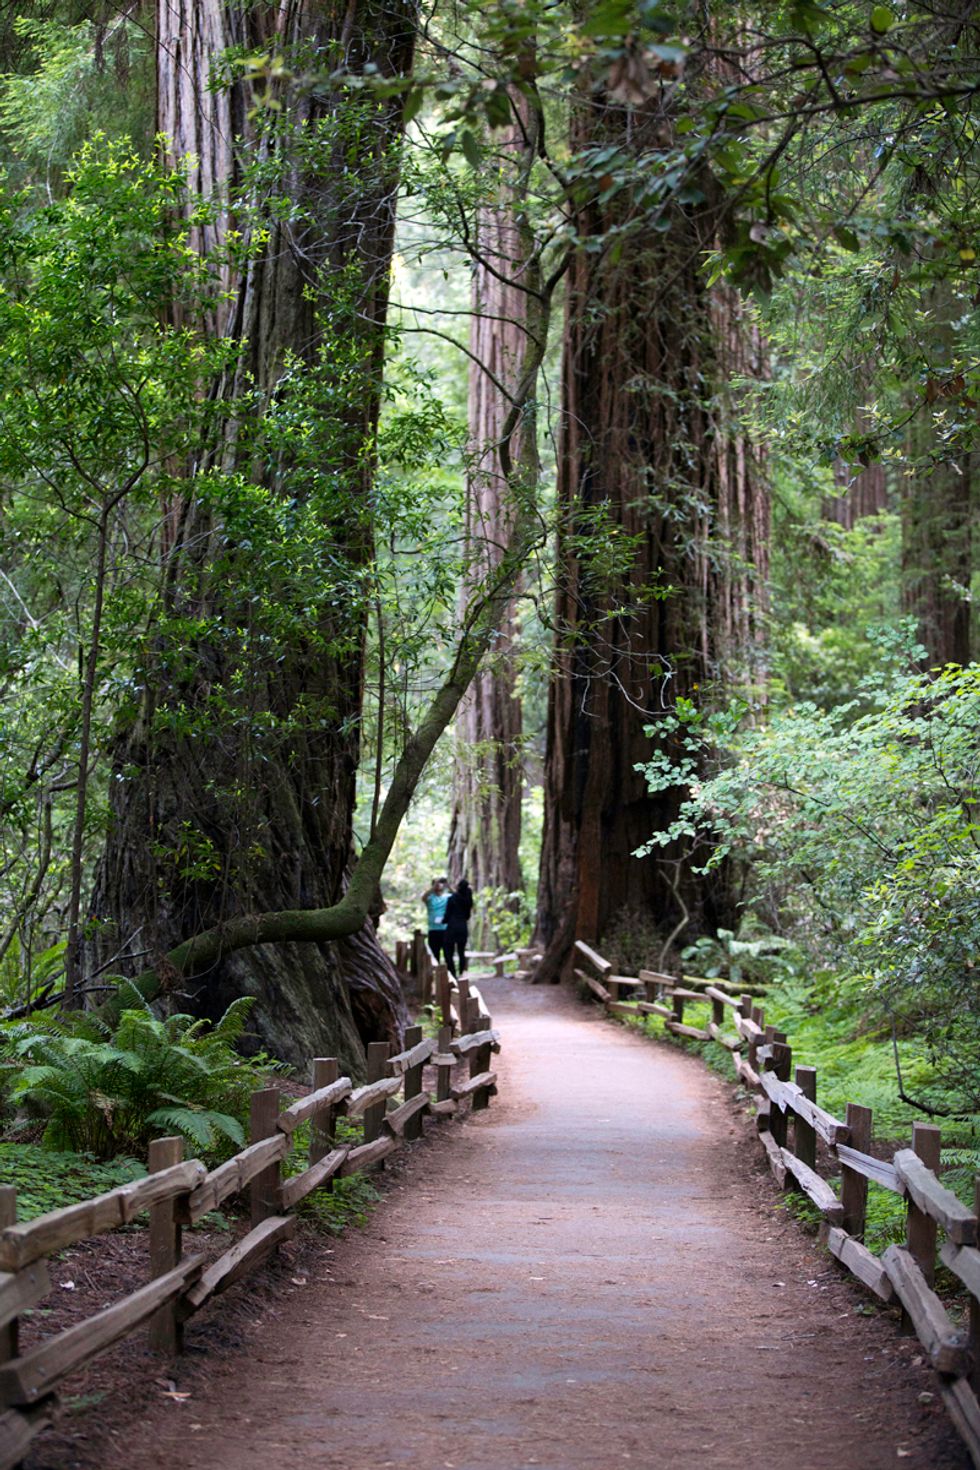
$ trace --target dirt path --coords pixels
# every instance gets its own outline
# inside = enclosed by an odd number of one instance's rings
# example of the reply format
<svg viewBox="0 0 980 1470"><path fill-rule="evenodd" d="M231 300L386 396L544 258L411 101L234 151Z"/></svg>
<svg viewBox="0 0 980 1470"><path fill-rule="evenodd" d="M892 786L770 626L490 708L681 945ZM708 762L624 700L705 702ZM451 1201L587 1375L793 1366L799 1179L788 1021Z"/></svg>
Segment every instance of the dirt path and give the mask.
<svg viewBox="0 0 980 1470"><path fill-rule="evenodd" d="M490 1110L422 1149L366 1227L323 1256L286 1310L255 1325L246 1351L190 1372L191 1399L157 1401L138 1435L105 1460L105 1470L375 1470L379 1467L448 1470L602 1470L619 1464L689 1470L869 1470L897 1464L953 1470L968 1464L940 1409L935 1383L887 1318L861 1316L862 1301L823 1253L778 1215L767 1173L744 1179L734 1168L737 1123L726 1088L694 1059L627 1034L557 992L495 981L485 991L505 1038L500 1095Z"/></svg>

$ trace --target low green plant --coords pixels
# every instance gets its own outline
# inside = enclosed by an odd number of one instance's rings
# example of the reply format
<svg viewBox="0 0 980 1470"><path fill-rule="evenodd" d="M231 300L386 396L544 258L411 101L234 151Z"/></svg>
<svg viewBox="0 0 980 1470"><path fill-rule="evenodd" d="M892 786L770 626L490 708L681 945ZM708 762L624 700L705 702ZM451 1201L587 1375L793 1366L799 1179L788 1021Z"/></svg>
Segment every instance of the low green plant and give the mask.
<svg viewBox="0 0 980 1470"><path fill-rule="evenodd" d="M381 1194L365 1174L354 1174L332 1180L332 1188L313 1191L299 1206L300 1213L333 1235L338 1235L349 1226L359 1227L365 1223L373 1207L381 1198Z"/></svg>
<svg viewBox="0 0 980 1470"><path fill-rule="evenodd" d="M181 1133L195 1152L216 1157L244 1145L249 1096L268 1067L267 1058L244 1061L236 1051L253 999L244 997L234 1001L216 1025L180 1013L160 1020L146 1005L123 1011L113 1030L83 1016L9 1028L0 1051L0 1059L13 1078L10 1098L27 1116L44 1121L43 1144L50 1149L92 1154L101 1160L144 1151L153 1136Z"/></svg>
<svg viewBox="0 0 980 1470"><path fill-rule="evenodd" d="M354 1174L346 1177L335 1177L327 1187L315 1190L299 1204L300 1213L331 1234L338 1235L348 1226L360 1226L364 1224L373 1206L382 1196L366 1175ZM293 1148L283 1164L284 1177L292 1177L303 1172L308 1165L308 1153L310 1138L310 1124L303 1124L293 1135ZM363 1141L362 1122L342 1117L335 1118L334 1135L337 1146L348 1144L355 1146Z"/></svg>
<svg viewBox="0 0 980 1470"><path fill-rule="evenodd" d="M91 1155L72 1152L58 1152L28 1143L0 1142L0 1176L5 1184L16 1187L18 1220L26 1221L53 1210L85 1200L142 1177L146 1174L146 1166L137 1159L123 1155L106 1162L97 1160Z"/></svg>
<svg viewBox="0 0 980 1470"><path fill-rule="evenodd" d="M618 910L602 935L601 948L604 957L611 962L615 973L625 975L637 975L640 968L659 969L664 936L655 917L647 910L625 905Z"/></svg>
<svg viewBox="0 0 980 1470"><path fill-rule="evenodd" d="M703 935L693 944L683 949L681 957L690 973L709 978L724 977L736 984L743 984L748 988L767 985L774 975L792 964L794 947L786 937L756 931L748 917L737 935L732 930L719 928L715 935Z"/></svg>
<svg viewBox="0 0 980 1470"><path fill-rule="evenodd" d="M61 940L25 961L19 936L15 933L0 963L0 1003L6 1006L15 1006L30 996L36 996L38 992L53 985L63 971L66 941Z"/></svg>

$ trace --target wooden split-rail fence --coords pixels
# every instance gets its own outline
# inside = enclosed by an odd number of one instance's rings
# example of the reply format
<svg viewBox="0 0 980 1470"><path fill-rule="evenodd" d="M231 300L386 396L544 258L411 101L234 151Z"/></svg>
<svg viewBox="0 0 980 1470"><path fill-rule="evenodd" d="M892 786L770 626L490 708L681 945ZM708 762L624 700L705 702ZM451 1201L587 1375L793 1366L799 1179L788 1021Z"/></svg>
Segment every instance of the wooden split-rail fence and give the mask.
<svg viewBox="0 0 980 1470"><path fill-rule="evenodd" d="M431 1005L436 1002L440 985L445 986L449 981L449 969L437 961L429 948L426 935L420 930L415 930L411 941L396 941L395 962L397 969L415 977L422 1005ZM475 973L470 977L473 984L512 972L519 979L531 978L534 968L542 958L541 951L536 949L519 949L509 953L495 953L488 951L468 952L469 960L493 965L488 971Z"/></svg>
<svg viewBox="0 0 980 1470"><path fill-rule="evenodd" d="M183 1323L207 1303L260 1264L297 1231L296 1206L314 1190L331 1187L331 1180L374 1167L403 1144L421 1136L424 1118L452 1115L466 1099L475 1111L486 1107L497 1086L491 1056L501 1045L480 991L463 979L451 986L445 977L440 984L441 1028L437 1039L424 1039L419 1025L406 1030L403 1050L392 1056L387 1042L367 1047L367 1083L356 1088L331 1057L312 1062L312 1090L283 1110L279 1088L262 1088L251 1095L250 1145L210 1172L199 1159L184 1160L182 1138L161 1138L150 1144L148 1176L102 1195L18 1224L15 1188L0 1186L0 1470L19 1465L32 1439L58 1417L58 1390L65 1379L114 1343L146 1325L152 1350L171 1357L181 1350ZM46 1258L68 1247L127 1224L149 1210L149 1279L147 1284L99 1313L21 1352L17 1318L34 1308L52 1288ZM251 1229L214 1261L183 1250L182 1230L243 1191L249 1192ZM311 1124L308 1157L303 1171L283 1178L283 1164L293 1148L297 1128ZM338 1118L361 1119L361 1141L338 1143L335 1132ZM466 1080L453 1071L468 1063Z"/></svg>
<svg viewBox="0 0 980 1470"><path fill-rule="evenodd" d="M872 1154L873 1110L850 1102L841 1120L817 1103L817 1069L795 1064L786 1035L765 1022L764 1008L725 982L641 970L636 977L616 975L610 962L581 940L575 944L577 978L613 1016L660 1016L667 1032L677 1037L717 1042L729 1052L737 1080L755 1094L759 1137L778 1186L803 1192L823 1215L822 1237L833 1256L881 1300L901 1307L906 1326L913 1330L938 1374L943 1400L977 1467L980 1463L980 1238L980 1179L978 1175L972 1211L941 1183L940 1128L924 1123L913 1124L911 1145L885 1160ZM906 1241L874 1254L864 1243L869 1183L892 1191L906 1200ZM934 1289L939 1231L944 1236L938 1258L965 1287L969 1302L967 1323L955 1324ZM684 1016L692 1004L711 1007L711 1019L692 1025ZM820 1171L836 1164L840 1174L839 1195Z"/></svg>

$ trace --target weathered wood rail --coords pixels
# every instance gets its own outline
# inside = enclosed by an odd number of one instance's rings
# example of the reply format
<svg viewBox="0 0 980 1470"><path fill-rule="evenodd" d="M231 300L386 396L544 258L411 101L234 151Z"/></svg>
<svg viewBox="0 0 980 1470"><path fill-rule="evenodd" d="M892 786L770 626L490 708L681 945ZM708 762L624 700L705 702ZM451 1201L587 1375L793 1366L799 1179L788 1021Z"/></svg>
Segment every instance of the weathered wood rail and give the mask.
<svg viewBox="0 0 980 1470"><path fill-rule="evenodd" d="M445 1118L468 1100L474 1110L486 1107L497 1086L490 1060L501 1044L479 989L463 980L452 987L446 974L436 977L442 1024L437 1038L424 1038L420 1025L407 1029L403 1050L392 1056L386 1042L368 1046L368 1083L357 1088L330 1057L312 1063L312 1091L283 1109L279 1088L265 1088L252 1093L249 1146L210 1172L200 1160L183 1160L183 1139L166 1137L151 1143L147 1176L103 1195L18 1223L15 1189L0 1186L0 1470L18 1466L34 1437L56 1420L60 1385L75 1371L118 1340L147 1325L151 1349L171 1357L182 1349L183 1324L206 1304L266 1260L297 1230L296 1206L314 1190L330 1188L332 1180L374 1167L405 1143L421 1137L424 1117ZM148 1210L149 1280L144 1286L87 1319L21 1352L18 1317L35 1307L52 1288L46 1257L129 1223ZM215 1260L183 1252L182 1232L229 1198L248 1191L251 1229ZM295 1131L304 1123L312 1125L305 1169L283 1179L283 1164L294 1148ZM361 1139L339 1141L336 1126L340 1118L361 1119Z"/></svg>
<svg viewBox="0 0 980 1470"><path fill-rule="evenodd" d="M822 1238L834 1258L882 1301L900 1306L905 1324L917 1336L939 1377L942 1396L951 1418L980 1470L980 1174L977 1178L972 1212L940 1182L940 1128L915 1122L911 1148L898 1149L890 1161L872 1154L872 1110L850 1102L841 1120L817 1104L817 1069L794 1064L787 1036L765 1021L764 1008L725 982L641 970L637 977L614 975L612 964L581 940L575 944L576 977L612 1016L658 1016L671 1036L719 1043L729 1052L736 1079L754 1094L759 1138L779 1188L801 1190L823 1215ZM906 1200L906 1242L875 1255L864 1243L869 1183L892 1191ZM945 1236L938 1257L965 1287L969 1303L966 1324L956 1324L934 1289L938 1232ZM711 1008L695 1025L685 1019L689 1005ZM839 1168L839 1193L819 1170Z"/></svg>

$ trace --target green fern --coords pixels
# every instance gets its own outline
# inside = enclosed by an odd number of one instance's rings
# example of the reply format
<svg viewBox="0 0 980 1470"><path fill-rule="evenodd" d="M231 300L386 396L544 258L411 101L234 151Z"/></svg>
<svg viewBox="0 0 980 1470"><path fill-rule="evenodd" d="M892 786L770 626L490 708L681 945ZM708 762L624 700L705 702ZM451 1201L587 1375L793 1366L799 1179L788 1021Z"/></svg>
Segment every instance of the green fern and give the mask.
<svg viewBox="0 0 980 1470"><path fill-rule="evenodd" d="M219 1156L242 1146L250 1095L268 1065L264 1057L246 1063L233 1049L242 1034L253 1002L251 998L235 1000L215 1026L182 1013L159 1019L140 996L138 1005L125 1009L111 1033L83 1017L9 1028L0 1039L0 1063L13 1079L11 1098L27 1115L45 1120L44 1146L54 1149L88 1152L100 1158L143 1151L151 1138L168 1132L182 1134L196 1152Z"/></svg>
<svg viewBox="0 0 980 1470"><path fill-rule="evenodd" d="M193 1143L197 1149L203 1152L211 1152L215 1147L218 1136L223 1137L241 1148L245 1141L244 1131L239 1121L225 1114L209 1110L198 1110L174 1105L156 1109L147 1118L148 1124L164 1133L180 1133Z"/></svg>

